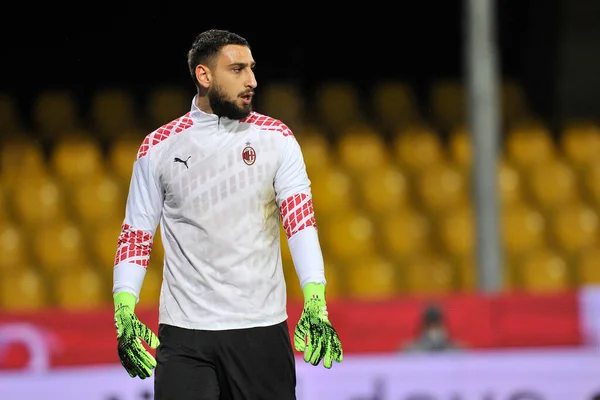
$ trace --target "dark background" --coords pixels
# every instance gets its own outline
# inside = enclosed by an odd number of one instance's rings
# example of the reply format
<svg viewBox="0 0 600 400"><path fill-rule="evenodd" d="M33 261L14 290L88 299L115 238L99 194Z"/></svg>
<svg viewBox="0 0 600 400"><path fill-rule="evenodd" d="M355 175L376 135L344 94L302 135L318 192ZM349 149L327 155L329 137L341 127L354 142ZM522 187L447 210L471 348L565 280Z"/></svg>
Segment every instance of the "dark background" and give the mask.
<svg viewBox="0 0 600 400"><path fill-rule="evenodd" d="M192 85L186 65L186 53L196 34L208 28L230 29L250 40L257 66L258 85L279 79L299 80L307 90L320 81L330 79L351 79L361 86L390 76L412 83L418 95L424 97L430 83L437 78L461 76L463 67L463 2L455 0L434 1L378 4L372 2L339 6L311 5L307 3L266 4L252 3L200 3L167 1L83 3L61 6L53 3L31 6L24 4L7 16L14 26L5 25L2 29L3 76L0 89L19 99L25 111L37 92L53 88L71 88L84 98L96 88L110 86L130 87L143 96L144 88L161 83ZM499 0L497 9L498 39L502 75L523 81L531 93L533 106L549 113L549 105L544 103L551 82L542 80L542 84L528 83L527 74L543 65L550 71L553 64L552 44L559 28L553 19L557 14L558 0ZM538 44L533 62L531 42L540 26L548 28L544 35L546 50Z"/></svg>

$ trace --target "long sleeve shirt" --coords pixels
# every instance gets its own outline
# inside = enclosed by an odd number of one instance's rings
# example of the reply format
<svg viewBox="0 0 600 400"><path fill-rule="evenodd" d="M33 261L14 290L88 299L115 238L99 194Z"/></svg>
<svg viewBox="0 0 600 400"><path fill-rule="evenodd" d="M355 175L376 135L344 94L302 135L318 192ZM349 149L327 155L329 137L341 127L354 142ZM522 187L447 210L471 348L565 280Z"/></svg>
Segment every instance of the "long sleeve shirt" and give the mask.
<svg viewBox="0 0 600 400"><path fill-rule="evenodd" d="M190 112L152 132L143 140L134 163L123 224L115 259L113 293L128 291L138 298L159 224L164 248L163 277L159 305L159 322L190 329L219 330L272 325L286 320L286 285L283 274L280 244L280 224L283 223L295 268L302 286L309 282L325 283L323 262L313 209L310 185L300 147L292 132L283 122L255 112L240 121L201 112L193 100Z"/></svg>

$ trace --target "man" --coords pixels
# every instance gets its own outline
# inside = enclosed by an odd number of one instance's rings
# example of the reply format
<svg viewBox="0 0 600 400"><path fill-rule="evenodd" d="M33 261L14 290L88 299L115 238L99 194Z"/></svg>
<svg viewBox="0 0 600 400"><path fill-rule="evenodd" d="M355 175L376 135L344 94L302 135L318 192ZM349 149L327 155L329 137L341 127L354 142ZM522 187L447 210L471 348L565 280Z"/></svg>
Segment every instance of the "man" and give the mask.
<svg viewBox="0 0 600 400"><path fill-rule="evenodd" d="M149 134L142 143L134 164L124 220L115 262L113 291L120 361L132 377L148 378L155 366L155 399L295 399L296 380L294 358L287 325L286 294L279 243L279 223L283 223L297 274L305 296L304 310L294 332L294 344L297 351L304 351L304 361L329 367L343 359L340 341L328 318L325 297L324 265L314 217L310 186L300 148L290 129L280 121L252 111L252 100L257 83L254 73L255 64L248 41L236 34L222 30L208 30L197 36L188 53L188 66L197 90L190 112ZM164 270L160 300L158 337L135 317L134 311L149 260L154 235L159 222L164 246ZM140 339L156 350L156 361L143 346Z"/></svg>
<svg viewBox="0 0 600 400"><path fill-rule="evenodd" d="M455 342L449 337L443 312L436 304L430 304L424 310L421 316L420 332L418 336L411 342L402 348L403 351L410 352L432 352L458 350L462 348L463 346Z"/></svg>

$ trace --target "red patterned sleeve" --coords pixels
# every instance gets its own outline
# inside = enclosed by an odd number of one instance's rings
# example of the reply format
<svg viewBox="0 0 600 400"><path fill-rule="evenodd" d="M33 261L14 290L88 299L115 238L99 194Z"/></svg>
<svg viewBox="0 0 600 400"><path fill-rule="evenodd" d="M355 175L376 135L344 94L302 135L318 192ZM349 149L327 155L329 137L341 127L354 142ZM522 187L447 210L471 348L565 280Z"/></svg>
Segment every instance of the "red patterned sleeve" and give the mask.
<svg viewBox="0 0 600 400"><path fill-rule="evenodd" d="M124 262L139 265L147 269L153 242L153 238L150 233L133 229L129 224L123 224L120 236L119 235L117 249L114 266Z"/></svg>
<svg viewBox="0 0 600 400"><path fill-rule="evenodd" d="M306 193L299 193L301 194L296 194L284 200L281 205L280 210L286 235L288 239L305 228L312 226L317 228L314 213L312 200Z"/></svg>

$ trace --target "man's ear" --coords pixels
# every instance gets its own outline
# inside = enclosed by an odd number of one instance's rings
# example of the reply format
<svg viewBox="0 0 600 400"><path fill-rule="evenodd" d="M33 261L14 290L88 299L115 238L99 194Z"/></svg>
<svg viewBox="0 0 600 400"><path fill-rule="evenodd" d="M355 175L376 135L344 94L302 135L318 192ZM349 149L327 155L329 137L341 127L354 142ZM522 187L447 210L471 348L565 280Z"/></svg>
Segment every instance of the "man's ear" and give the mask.
<svg viewBox="0 0 600 400"><path fill-rule="evenodd" d="M195 71L195 75L198 82L200 86L207 89L210 85L212 78L210 70L208 66L201 64L200 64L196 66Z"/></svg>

